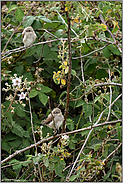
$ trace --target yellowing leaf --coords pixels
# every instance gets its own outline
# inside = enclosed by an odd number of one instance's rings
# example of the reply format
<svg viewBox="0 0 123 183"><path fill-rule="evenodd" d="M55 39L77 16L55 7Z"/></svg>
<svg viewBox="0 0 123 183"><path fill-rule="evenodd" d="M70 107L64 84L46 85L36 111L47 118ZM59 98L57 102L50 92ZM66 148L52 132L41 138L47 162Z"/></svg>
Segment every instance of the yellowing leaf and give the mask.
<svg viewBox="0 0 123 183"><path fill-rule="evenodd" d="M61 84L65 85L66 84L66 80L65 79L61 79Z"/></svg>
<svg viewBox="0 0 123 183"><path fill-rule="evenodd" d="M103 165L106 165L104 164L106 163L102 162Z"/></svg>
<svg viewBox="0 0 123 183"><path fill-rule="evenodd" d="M67 74L69 70L69 69L68 65L65 69L65 74Z"/></svg>
<svg viewBox="0 0 123 183"><path fill-rule="evenodd" d="M68 11L68 7L65 7L65 11Z"/></svg>
<svg viewBox="0 0 123 183"><path fill-rule="evenodd" d="M108 8L107 13L109 13L113 10L109 9Z"/></svg>
<svg viewBox="0 0 123 183"><path fill-rule="evenodd" d="M103 31L107 30L107 26L103 24L101 24L102 29Z"/></svg>
<svg viewBox="0 0 123 183"><path fill-rule="evenodd" d="M78 170L83 166L78 166L76 170Z"/></svg>
<svg viewBox="0 0 123 183"><path fill-rule="evenodd" d="M112 19L113 25L114 23L114 28L117 27L119 28L118 22L117 21L113 21Z"/></svg>
<svg viewBox="0 0 123 183"><path fill-rule="evenodd" d="M66 61L63 62L66 67L68 63L67 61Z"/></svg>
<svg viewBox="0 0 123 183"><path fill-rule="evenodd" d="M57 78L58 82L60 82L60 78L59 77Z"/></svg>
<svg viewBox="0 0 123 183"><path fill-rule="evenodd" d="M78 18L75 18L74 21L75 23L79 23L79 22Z"/></svg>

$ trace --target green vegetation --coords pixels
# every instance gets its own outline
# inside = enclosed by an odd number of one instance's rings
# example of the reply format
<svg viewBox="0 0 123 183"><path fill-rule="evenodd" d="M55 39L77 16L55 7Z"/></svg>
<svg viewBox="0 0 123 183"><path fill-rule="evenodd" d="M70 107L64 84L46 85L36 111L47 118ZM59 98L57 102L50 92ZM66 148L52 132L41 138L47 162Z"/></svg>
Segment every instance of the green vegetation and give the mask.
<svg viewBox="0 0 123 183"><path fill-rule="evenodd" d="M122 145L122 80L122 2L118 1L38 1L34 2L30 1L2 1L1 14L1 48L2 52L1 65L1 86L2 90L1 111L1 157L2 161L1 166L1 182L64 182L68 181L73 182L122 182L122 153L121 149ZM41 121L45 119L50 112L49 105L52 108L59 107L64 115L65 120L61 128L64 135L59 134L54 135L53 130L45 126L41 127ZM24 47L22 39L22 32L27 26L32 26L37 36L35 42L28 47Z"/></svg>

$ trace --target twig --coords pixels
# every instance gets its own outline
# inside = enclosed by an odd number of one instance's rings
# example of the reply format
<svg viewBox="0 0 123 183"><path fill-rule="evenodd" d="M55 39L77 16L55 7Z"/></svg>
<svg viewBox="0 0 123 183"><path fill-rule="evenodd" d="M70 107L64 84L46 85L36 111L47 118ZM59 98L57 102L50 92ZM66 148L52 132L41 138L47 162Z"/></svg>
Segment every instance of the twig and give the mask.
<svg viewBox="0 0 123 183"><path fill-rule="evenodd" d="M94 94L92 90L92 94L93 104L93 110L92 108L93 111L92 122L91 126L93 126L94 116Z"/></svg>
<svg viewBox="0 0 123 183"><path fill-rule="evenodd" d="M33 122L32 120L33 118L31 110L31 105L30 101L29 92L27 92L29 101L30 114L31 120L31 124L33 136L34 142L36 145L36 141L34 133ZM38 163L38 168L41 181L43 181L42 174L41 176L41 171L39 161ZM36 156L38 156L38 153L37 146L35 146L36 152ZM34 164L34 166L35 166L35 165ZM36 171L36 168L35 169Z"/></svg>
<svg viewBox="0 0 123 183"><path fill-rule="evenodd" d="M50 97L48 96L49 107L50 111L53 121L53 126L55 127L55 131L56 133L56 129L54 117L52 113L50 101Z"/></svg>
<svg viewBox="0 0 123 183"><path fill-rule="evenodd" d="M117 148L108 155L106 159L103 160L103 163L105 163L117 150L121 147L122 143L120 143Z"/></svg>
<svg viewBox="0 0 123 183"><path fill-rule="evenodd" d="M81 48L80 50L80 54L81 66L82 79L83 82L85 82L84 75L83 66L83 62L81 52Z"/></svg>
<svg viewBox="0 0 123 183"><path fill-rule="evenodd" d="M44 29L43 30L49 34L54 37L58 40L59 40L59 38L53 34L48 31L49 30Z"/></svg>
<svg viewBox="0 0 123 183"><path fill-rule="evenodd" d="M70 20L69 16L68 11L66 11L66 15L68 24L68 40L69 54L69 70L68 74L67 87L67 93L66 106L65 111L63 124L62 133L66 132L65 131L65 125L67 117L69 104L70 93L71 77L72 63L72 54L71 45L71 41L70 26ZM64 8L65 11L65 2L63 2Z"/></svg>
<svg viewBox="0 0 123 183"><path fill-rule="evenodd" d="M13 158L13 157L26 151L36 146L38 146L43 143L56 138L61 137L65 135L68 135L81 132L87 130L91 130L91 127L92 126L84 128L81 129L68 132L60 134L58 134L55 136L47 137L49 138L41 140L36 143L29 146L23 149L15 151L15 153L14 153L5 159L1 161L1 165L2 164ZM119 120L109 122L105 122L94 126L92 128L96 128L97 127L106 125L115 124L123 121L121 120L123 119L119 119Z"/></svg>
<svg viewBox="0 0 123 183"><path fill-rule="evenodd" d="M78 155L75 161L70 173L67 177L66 180L68 181L70 177L77 162L81 154L82 153L85 146L93 130L93 127L97 125L100 120L102 116L105 111L106 110L102 111L102 112L99 117L95 124L94 124L87 137ZM119 95L112 103L111 105L106 108L108 108L114 104L121 96Z"/></svg>
<svg viewBox="0 0 123 183"><path fill-rule="evenodd" d="M87 94L91 92L92 88L97 87L109 85L122 86L122 84L118 83L110 83L106 82L108 83L104 82L106 83L101 83L93 85L91 89L87 92L85 93L80 97L76 99L70 99L70 101L76 101L80 99Z"/></svg>
<svg viewBox="0 0 123 183"><path fill-rule="evenodd" d="M112 96L112 90L111 86L109 86L110 90L110 106L111 106ZM107 121L109 121L109 119L111 111L111 107L110 107L109 108L109 112L107 118L106 122ZM109 80L111 83L111 76L110 69L108 69L109 73Z"/></svg>
<svg viewBox="0 0 123 183"><path fill-rule="evenodd" d="M41 60L43 51L44 45L44 43L41 50L41 52L40 56L38 60L32 63L37 63Z"/></svg>
<svg viewBox="0 0 123 183"><path fill-rule="evenodd" d="M113 39L118 48L120 52L121 54L122 52L122 51L118 44L117 45L116 40L114 36L109 29L106 23L105 22L105 21L101 13L99 15L100 19L105 26L106 24L107 30Z"/></svg>
<svg viewBox="0 0 123 183"><path fill-rule="evenodd" d="M7 113L11 107L14 100L17 94L17 89L15 89L15 93L13 98L6 112L4 113Z"/></svg>
<svg viewBox="0 0 123 183"><path fill-rule="evenodd" d="M65 21L58 11L59 10L56 10L63 22L67 27L69 26ZM69 29L72 30L73 33L78 37L79 37L75 31L71 28Z"/></svg>
<svg viewBox="0 0 123 183"><path fill-rule="evenodd" d="M106 44L106 45L100 48L89 53L80 57L72 57L72 59L77 59L86 57L94 53L104 49L104 48L108 46L108 44Z"/></svg>
<svg viewBox="0 0 123 183"><path fill-rule="evenodd" d="M33 44L29 46L24 47L26 46L21 46L21 47L11 50L1 53L1 55L5 55L0 59L2 60L11 54L14 53L20 52L32 47L35 46L43 44L45 44L57 41L60 40L58 41L65 40L69 40L66 38L61 38L57 39L47 41L41 42L40 42Z"/></svg>

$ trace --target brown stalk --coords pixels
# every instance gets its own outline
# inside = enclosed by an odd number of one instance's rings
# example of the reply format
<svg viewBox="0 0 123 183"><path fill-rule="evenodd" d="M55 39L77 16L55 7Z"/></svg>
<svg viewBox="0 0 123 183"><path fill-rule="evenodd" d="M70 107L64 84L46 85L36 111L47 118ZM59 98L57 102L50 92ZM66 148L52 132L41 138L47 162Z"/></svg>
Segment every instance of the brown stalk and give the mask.
<svg viewBox="0 0 123 183"><path fill-rule="evenodd" d="M68 74L67 87L67 95L66 106L65 111L63 124L62 133L66 132L65 131L65 125L68 113L69 102L70 98L70 86L71 82L70 84L71 80L71 76L72 64L72 57L71 44L71 40L70 29L71 31L70 26L70 20L69 16L68 11L65 11L65 3L67 2L63 1L62 3L64 7L64 10L66 14L68 26L68 41L69 55L69 70Z"/></svg>

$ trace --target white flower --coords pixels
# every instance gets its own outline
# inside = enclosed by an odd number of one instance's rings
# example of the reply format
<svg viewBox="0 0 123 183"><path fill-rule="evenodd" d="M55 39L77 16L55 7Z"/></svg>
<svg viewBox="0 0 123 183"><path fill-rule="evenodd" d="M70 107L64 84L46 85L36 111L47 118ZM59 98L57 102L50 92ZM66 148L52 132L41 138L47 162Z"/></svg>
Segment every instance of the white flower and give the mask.
<svg viewBox="0 0 123 183"><path fill-rule="evenodd" d="M63 139L67 140L68 138L69 140L69 136L65 135L63 135L62 138Z"/></svg>
<svg viewBox="0 0 123 183"><path fill-rule="evenodd" d="M5 83L6 86L8 86L8 83Z"/></svg>
<svg viewBox="0 0 123 183"><path fill-rule="evenodd" d="M21 82L21 79L17 77L14 79L12 79L13 85L16 86L20 86Z"/></svg>
<svg viewBox="0 0 123 183"><path fill-rule="evenodd" d="M17 74L14 74L15 77L17 77Z"/></svg>
<svg viewBox="0 0 123 183"><path fill-rule="evenodd" d="M25 99L26 95L26 92L24 95L24 92L21 92L21 94L18 94L19 98L19 100L24 99Z"/></svg>

